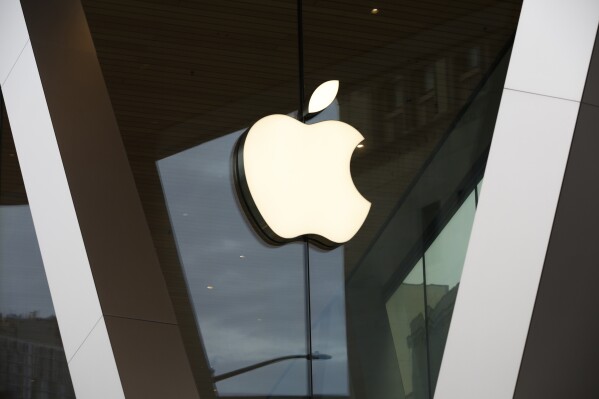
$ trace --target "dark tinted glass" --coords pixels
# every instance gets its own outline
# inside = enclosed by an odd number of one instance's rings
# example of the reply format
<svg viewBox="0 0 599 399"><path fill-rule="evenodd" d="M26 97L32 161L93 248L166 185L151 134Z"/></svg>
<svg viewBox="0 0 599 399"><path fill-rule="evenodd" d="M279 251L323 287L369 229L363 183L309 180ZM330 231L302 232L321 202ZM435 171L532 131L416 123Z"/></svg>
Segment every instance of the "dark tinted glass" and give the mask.
<svg viewBox="0 0 599 399"><path fill-rule="evenodd" d="M339 79L340 88L336 104L338 119L356 127L365 138L363 146L355 149L351 166L354 182L364 197L373 203L370 213L359 232L343 249L347 304L347 329L351 395L360 398L430 398L434 392L470 230L471 219L458 218L466 208L460 208L483 172L500 99L521 2L487 1L385 1L369 4L359 1L304 2L305 84L307 94L326 80ZM431 257L430 270L426 268L426 249ZM455 228L456 220L462 220L461 228ZM311 262L312 270L319 266Z"/></svg>
<svg viewBox="0 0 599 399"><path fill-rule="evenodd" d="M0 116L0 312L0 398L12 399L35 398L75 398L64 351L32 219L6 114L3 106Z"/></svg>
<svg viewBox="0 0 599 399"><path fill-rule="evenodd" d="M406 397L423 398L428 397L430 383L429 378L427 356L427 344L425 300L423 259L420 259L415 265L412 270L387 300L386 307L395 355L397 359L397 364L401 378L397 382Z"/></svg>
<svg viewBox="0 0 599 399"><path fill-rule="evenodd" d="M240 131L210 141L161 160L157 163L181 263L183 268L207 358L216 378L224 374L269 360L292 355L306 354L304 306L303 251L302 244L292 244L277 248L268 247L255 235L238 206L234 190L230 180L232 151ZM306 391L306 360L297 359L285 361L225 379L216 384L220 395L262 395L267 394L290 395L304 395Z"/></svg>
<svg viewBox="0 0 599 399"><path fill-rule="evenodd" d="M448 251L442 242L468 242L469 229L452 229L449 224L482 176L521 2L490 0L428 1L385 1L369 4L359 1L303 1L303 47L299 49L297 1L182 2L83 0L85 9L116 115L202 397L225 396L300 396L312 392L316 395L364 398L430 398L433 393L458 284L444 275L447 269L459 280L464 247ZM357 128L366 139L353 153L351 168L356 187L373 205L364 225L349 243L329 252L297 242L276 248L263 242L249 225L236 197L230 161L237 138L263 116L279 113L293 116L300 105L299 80L307 92L304 101L319 84L337 78L341 85L336 101L309 123L339 119ZM309 265L310 289L306 296L303 266ZM428 249L432 259L429 283L425 253ZM315 359L310 363L303 359L311 349Z"/></svg>

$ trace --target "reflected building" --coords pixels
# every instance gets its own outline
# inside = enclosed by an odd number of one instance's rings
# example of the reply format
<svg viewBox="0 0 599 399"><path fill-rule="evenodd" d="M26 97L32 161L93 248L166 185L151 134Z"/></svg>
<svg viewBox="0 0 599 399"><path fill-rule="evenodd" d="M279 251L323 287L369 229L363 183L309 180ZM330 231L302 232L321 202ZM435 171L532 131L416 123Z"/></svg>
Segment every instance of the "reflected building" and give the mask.
<svg viewBox="0 0 599 399"><path fill-rule="evenodd" d="M60 340L60 335L55 318L40 318L34 312L26 317L12 315L2 315L0 323L0 398L6 399L19 398L28 399L75 398L63 349Z"/></svg>

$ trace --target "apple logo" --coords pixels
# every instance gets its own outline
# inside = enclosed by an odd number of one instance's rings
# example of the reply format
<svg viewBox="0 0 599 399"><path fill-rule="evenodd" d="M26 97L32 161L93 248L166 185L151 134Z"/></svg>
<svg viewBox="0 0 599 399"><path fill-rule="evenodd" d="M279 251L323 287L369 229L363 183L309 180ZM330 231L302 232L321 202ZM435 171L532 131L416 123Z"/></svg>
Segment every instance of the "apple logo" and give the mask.
<svg viewBox="0 0 599 399"><path fill-rule="evenodd" d="M322 247L333 248L350 240L360 228L368 214L371 204L359 192L351 179L350 162L353 151L364 138L355 128L343 122L330 120L308 125L286 115L274 114L260 119L243 134L238 141L233 156L233 167L238 197L248 217L260 236L272 244L278 245L305 238ZM312 118L333 102L337 94L339 82L335 80L322 83L315 91L310 99L307 119Z"/></svg>

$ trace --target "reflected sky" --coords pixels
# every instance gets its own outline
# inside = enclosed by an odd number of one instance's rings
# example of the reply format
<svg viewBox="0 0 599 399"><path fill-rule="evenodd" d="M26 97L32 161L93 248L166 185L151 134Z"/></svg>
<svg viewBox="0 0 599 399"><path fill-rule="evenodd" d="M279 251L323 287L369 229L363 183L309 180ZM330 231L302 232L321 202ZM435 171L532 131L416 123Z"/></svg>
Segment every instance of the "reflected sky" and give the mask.
<svg viewBox="0 0 599 399"><path fill-rule="evenodd" d="M303 248L300 242L275 248L265 245L251 229L237 204L231 177L231 153L237 139L243 132L239 131L185 151L157 162L181 261L209 362L216 375L280 356L306 353L304 306ZM265 394L276 388L286 394L301 395L306 393L306 367L292 367L298 361L277 364L218 383L220 394Z"/></svg>
<svg viewBox="0 0 599 399"><path fill-rule="evenodd" d="M340 247L332 251L323 251L311 246L310 257L312 319L312 339L313 351L333 356L330 360L322 361L314 361L313 366L313 375L314 393L318 395L349 395L349 378L345 310L344 259L344 248Z"/></svg>
<svg viewBox="0 0 599 399"><path fill-rule="evenodd" d="M281 356L307 354L306 340L303 243L293 243L277 247L265 244L250 227L237 202L232 179L231 158L236 141L244 131L240 130L158 161L157 165L180 257L208 359L216 375ZM343 394L348 393L347 360L343 279L343 248L328 252L311 250L313 277L312 303L313 311L314 350L332 355L333 359L318 361L314 371L316 392ZM306 363L303 359L276 364L219 382L217 386L220 395L305 395L307 386ZM318 118L336 119L338 108L336 102Z"/></svg>
<svg viewBox="0 0 599 399"><path fill-rule="evenodd" d="M42 318L46 318L54 315L54 311L34 228L29 205L6 205L0 207L0 313L7 315L11 314L23 316L36 316Z"/></svg>

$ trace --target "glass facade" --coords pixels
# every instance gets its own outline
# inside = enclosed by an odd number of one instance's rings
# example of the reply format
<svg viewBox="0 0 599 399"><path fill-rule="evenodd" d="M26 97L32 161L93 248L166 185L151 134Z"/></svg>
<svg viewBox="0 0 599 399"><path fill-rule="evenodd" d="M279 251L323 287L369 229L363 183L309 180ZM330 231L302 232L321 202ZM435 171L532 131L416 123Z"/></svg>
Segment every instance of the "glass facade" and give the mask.
<svg viewBox="0 0 599 399"><path fill-rule="evenodd" d="M466 253L468 241L475 213L477 191L476 187L458 209L405 278L387 300L386 305L389 323L402 380L403 389L407 397L426 398L434 391L439 373L442 358Z"/></svg>
<svg viewBox="0 0 599 399"><path fill-rule="evenodd" d="M3 106L0 116L0 315L0 399L26 399L75 398L66 359L45 273L15 149L5 111Z"/></svg>
<svg viewBox="0 0 599 399"><path fill-rule="evenodd" d="M306 354L304 307L303 244L295 243L276 248L265 246L246 222L237 204L234 188L230 180L230 157L240 131L213 140L158 161L157 163L181 263L183 268L209 364L216 379L226 373L268 360L291 355ZM289 359L216 382L219 393L225 395L262 394L304 396L306 392L306 359Z"/></svg>
<svg viewBox="0 0 599 399"><path fill-rule="evenodd" d="M362 2L228 2L226 9L220 3L198 2L173 5L115 3L101 0L82 1L148 221L176 309L199 389L206 396L262 397L317 396L368 398L432 398L474 213L475 185L482 176L508 63L521 1L467 1L449 4L434 2L378 2L375 9ZM341 120L357 128L366 139L353 155L351 169L356 188L373 204L369 216L357 235L343 247L328 252L300 242L273 248L254 232L240 205L234 188L231 158L237 138L260 118L272 114L296 115L317 85L332 79L340 80L338 99L313 121ZM309 285L305 280L305 267L309 267Z"/></svg>
<svg viewBox="0 0 599 399"><path fill-rule="evenodd" d="M181 2L82 0L124 144L201 397L327 397L428 399L433 398L508 63L522 1L468 0L446 3L434 1L385 1L369 4L359 1L283 1ZM276 247L262 240L246 217L234 187L232 156L238 138L260 118L274 113L298 117L314 88L331 79L340 80L338 99L308 124L337 119L355 127L366 139L354 152L350 167L357 190L373 204L365 223L352 241L331 251L301 241ZM30 215L9 136L3 133L0 219L0 293L1 332L0 397L74 397Z"/></svg>

